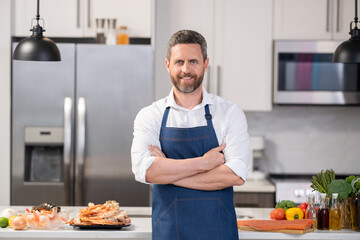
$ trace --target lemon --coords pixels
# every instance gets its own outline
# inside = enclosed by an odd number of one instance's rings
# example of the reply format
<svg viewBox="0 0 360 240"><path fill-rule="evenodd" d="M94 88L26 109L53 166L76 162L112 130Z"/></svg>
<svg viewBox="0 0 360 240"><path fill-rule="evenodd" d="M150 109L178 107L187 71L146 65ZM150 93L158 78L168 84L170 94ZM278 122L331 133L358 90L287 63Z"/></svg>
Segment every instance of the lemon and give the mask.
<svg viewBox="0 0 360 240"><path fill-rule="evenodd" d="M13 216L9 218L8 220L8 224L11 228L11 222L13 219L14 218L17 216Z"/></svg>
<svg viewBox="0 0 360 240"><path fill-rule="evenodd" d="M7 227L8 226L8 222L9 220L8 219L4 217L0 217L0 227L3 228Z"/></svg>

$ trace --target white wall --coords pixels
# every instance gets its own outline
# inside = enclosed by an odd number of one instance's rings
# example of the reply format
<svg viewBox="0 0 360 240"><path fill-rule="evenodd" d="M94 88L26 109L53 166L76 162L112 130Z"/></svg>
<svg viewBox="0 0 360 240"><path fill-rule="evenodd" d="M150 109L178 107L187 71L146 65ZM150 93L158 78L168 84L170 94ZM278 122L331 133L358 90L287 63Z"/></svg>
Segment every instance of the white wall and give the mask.
<svg viewBox="0 0 360 240"><path fill-rule="evenodd" d="M0 205L10 205L10 114L11 110L10 101L10 83L11 79L10 75L11 53L11 0L0 0L0 18L1 26L0 49Z"/></svg>

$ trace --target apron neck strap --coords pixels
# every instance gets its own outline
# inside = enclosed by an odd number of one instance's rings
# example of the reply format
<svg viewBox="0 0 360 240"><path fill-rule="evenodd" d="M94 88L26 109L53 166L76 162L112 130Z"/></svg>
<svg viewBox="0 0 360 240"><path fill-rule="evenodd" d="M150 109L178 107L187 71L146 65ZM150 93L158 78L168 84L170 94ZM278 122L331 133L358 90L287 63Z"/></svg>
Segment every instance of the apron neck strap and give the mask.
<svg viewBox="0 0 360 240"><path fill-rule="evenodd" d="M167 122L168 116L170 108L170 106L168 106L165 110L162 121L161 127L164 127L165 129Z"/></svg>
<svg viewBox="0 0 360 240"><path fill-rule="evenodd" d="M209 104L205 105L205 116L207 123L208 126L212 126L212 115L210 114L209 105L207 105Z"/></svg>

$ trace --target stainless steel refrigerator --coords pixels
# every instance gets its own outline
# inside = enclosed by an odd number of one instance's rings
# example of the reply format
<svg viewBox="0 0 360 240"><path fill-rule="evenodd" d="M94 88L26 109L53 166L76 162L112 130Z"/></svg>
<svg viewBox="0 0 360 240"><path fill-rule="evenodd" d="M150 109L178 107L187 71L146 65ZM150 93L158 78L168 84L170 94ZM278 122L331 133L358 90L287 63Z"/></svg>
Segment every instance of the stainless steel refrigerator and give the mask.
<svg viewBox="0 0 360 240"><path fill-rule="evenodd" d="M154 99L153 74L153 58L151 45L110 46L93 44L58 44L62 58L62 62L48 62L12 61L12 124L11 205L35 205L46 202L62 205L87 205L88 202L103 203L107 200L117 200L121 206L149 206L149 186L136 182L132 173L130 151L133 134L133 122L138 111L143 107L150 104Z"/></svg>

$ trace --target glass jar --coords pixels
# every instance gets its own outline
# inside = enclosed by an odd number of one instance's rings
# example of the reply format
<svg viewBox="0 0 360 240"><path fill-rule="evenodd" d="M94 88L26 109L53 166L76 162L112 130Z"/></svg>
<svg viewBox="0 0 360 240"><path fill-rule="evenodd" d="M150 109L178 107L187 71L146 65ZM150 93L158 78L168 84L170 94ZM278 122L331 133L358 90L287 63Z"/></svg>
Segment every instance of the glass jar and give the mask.
<svg viewBox="0 0 360 240"><path fill-rule="evenodd" d="M351 213L352 225L352 229L356 231L360 231L360 192L357 192L353 197L351 203Z"/></svg>
<svg viewBox="0 0 360 240"><path fill-rule="evenodd" d="M119 32L117 36L117 44L123 45L124 44L129 44L129 37L127 31L127 27L125 26L120 26Z"/></svg>
<svg viewBox="0 0 360 240"><path fill-rule="evenodd" d="M106 39L105 36L105 19L96 19L96 32L95 43L101 44L105 44Z"/></svg>
<svg viewBox="0 0 360 240"><path fill-rule="evenodd" d="M117 40L116 29L116 20L118 19L107 19L108 23L108 29L106 37L106 44L109 45L116 45Z"/></svg>

